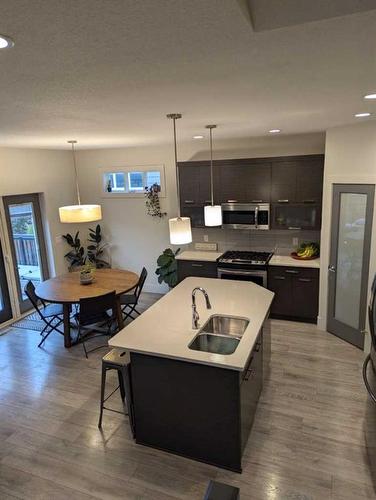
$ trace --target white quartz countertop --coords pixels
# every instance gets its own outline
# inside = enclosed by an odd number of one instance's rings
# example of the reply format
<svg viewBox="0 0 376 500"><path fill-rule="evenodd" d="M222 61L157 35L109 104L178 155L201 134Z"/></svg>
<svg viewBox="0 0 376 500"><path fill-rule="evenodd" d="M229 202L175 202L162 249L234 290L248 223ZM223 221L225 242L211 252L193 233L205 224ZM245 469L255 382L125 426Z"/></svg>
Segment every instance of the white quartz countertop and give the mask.
<svg viewBox="0 0 376 500"><path fill-rule="evenodd" d="M110 346L127 349L128 351L147 354L243 371L261 328L268 314L275 293L250 282L236 281L211 278L188 277L108 341ZM202 286L208 293L212 307L211 311L206 309L203 293L197 292L196 297L197 310L200 316L199 329L210 316L216 314L235 316L249 319L250 321L234 353L227 355L222 355L192 350L187 347L199 331L192 328L191 293L196 286Z"/></svg>
<svg viewBox="0 0 376 500"><path fill-rule="evenodd" d="M177 261L178 260L189 260L206 261L215 262L223 253L224 252L204 251L192 251L186 250L188 251L184 251L176 256Z"/></svg>
<svg viewBox="0 0 376 500"><path fill-rule="evenodd" d="M269 263L270 266L288 266L295 267L316 268L320 268L320 260L319 258L312 260L296 260L289 256L283 256L273 255Z"/></svg>

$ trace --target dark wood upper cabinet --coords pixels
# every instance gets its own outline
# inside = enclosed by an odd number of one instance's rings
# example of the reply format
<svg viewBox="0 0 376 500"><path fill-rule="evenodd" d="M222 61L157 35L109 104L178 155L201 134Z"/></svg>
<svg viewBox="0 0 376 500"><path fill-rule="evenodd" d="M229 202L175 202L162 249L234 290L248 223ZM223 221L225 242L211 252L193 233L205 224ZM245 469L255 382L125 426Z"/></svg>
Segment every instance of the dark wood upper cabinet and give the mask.
<svg viewBox="0 0 376 500"><path fill-rule="evenodd" d="M189 165L179 164L180 201L182 206L186 205L199 206L209 203L211 199L210 190L210 166L205 164Z"/></svg>
<svg viewBox="0 0 376 500"><path fill-rule="evenodd" d="M272 165L271 196L272 203L321 203L322 192L323 174L324 158L321 154L316 156L298 157L292 160L290 159L286 160L279 158L273 161Z"/></svg>
<svg viewBox="0 0 376 500"><path fill-rule="evenodd" d="M271 163L257 163L249 162L238 164L239 160L233 160L233 164L221 165L217 167L218 174L218 199L220 203L234 202L245 203L258 203L270 201L271 167Z"/></svg>
<svg viewBox="0 0 376 500"><path fill-rule="evenodd" d="M245 159L214 160L213 168L214 203L220 204L229 202L248 203L271 203L276 208L272 222L272 228L287 229L292 226L305 227L311 229L320 227L323 174L324 155L309 155L303 156ZM193 227L200 227L204 225L203 212L203 206L211 202L210 177L210 161L191 161L179 163L180 202L182 215L191 217ZM300 211L299 206L304 204L315 205L309 214L306 209ZM286 214L277 207L281 205L291 205L297 205L291 208ZM316 213L315 220L310 216Z"/></svg>

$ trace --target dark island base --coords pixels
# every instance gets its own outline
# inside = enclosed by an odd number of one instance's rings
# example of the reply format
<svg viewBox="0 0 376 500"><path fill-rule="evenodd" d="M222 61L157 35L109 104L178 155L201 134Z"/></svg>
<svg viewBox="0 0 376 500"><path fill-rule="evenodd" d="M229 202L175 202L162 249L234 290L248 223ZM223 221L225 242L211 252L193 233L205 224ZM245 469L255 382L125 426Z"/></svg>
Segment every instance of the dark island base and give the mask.
<svg viewBox="0 0 376 500"><path fill-rule="evenodd" d="M131 352L132 389L137 443L169 452L236 472L242 472L241 459L252 425L263 381L263 356L265 337L261 331L244 372Z"/></svg>

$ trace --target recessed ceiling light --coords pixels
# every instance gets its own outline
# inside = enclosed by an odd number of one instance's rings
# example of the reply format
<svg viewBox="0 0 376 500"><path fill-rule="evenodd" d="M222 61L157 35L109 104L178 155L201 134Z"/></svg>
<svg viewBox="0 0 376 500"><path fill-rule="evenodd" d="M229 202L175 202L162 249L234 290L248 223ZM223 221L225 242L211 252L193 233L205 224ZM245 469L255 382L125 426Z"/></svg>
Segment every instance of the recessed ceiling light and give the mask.
<svg viewBox="0 0 376 500"><path fill-rule="evenodd" d="M376 93L370 93L372 94L368 94L364 96L364 99L376 99Z"/></svg>
<svg viewBox="0 0 376 500"><path fill-rule="evenodd" d="M8 37L4 35L0 35L0 49L10 48L14 46L14 44L13 40Z"/></svg>
<svg viewBox="0 0 376 500"><path fill-rule="evenodd" d="M372 114L368 112L362 112L364 113L359 113L355 114L355 117L359 118L368 117Z"/></svg>
<svg viewBox="0 0 376 500"><path fill-rule="evenodd" d="M268 133L274 134L279 133L282 131L279 129L272 129L268 131L270 132Z"/></svg>
<svg viewBox="0 0 376 500"><path fill-rule="evenodd" d="M205 137L202 135L195 135L194 134L193 139L202 139Z"/></svg>

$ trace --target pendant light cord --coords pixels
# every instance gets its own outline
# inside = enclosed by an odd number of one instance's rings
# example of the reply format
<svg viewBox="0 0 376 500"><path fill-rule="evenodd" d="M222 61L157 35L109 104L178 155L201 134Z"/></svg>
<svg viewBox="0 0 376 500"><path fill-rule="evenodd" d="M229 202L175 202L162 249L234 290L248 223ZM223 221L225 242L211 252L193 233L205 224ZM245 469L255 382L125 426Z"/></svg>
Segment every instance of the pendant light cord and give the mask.
<svg viewBox="0 0 376 500"><path fill-rule="evenodd" d="M77 195L78 205L81 205L81 200L79 187L78 178L78 174L75 155L75 150L74 145L78 142L75 140L71 140L67 142L70 144L71 144L72 151L73 161L75 176L76 189Z"/></svg>
<svg viewBox="0 0 376 500"><path fill-rule="evenodd" d="M207 125L206 128L209 129L210 137L210 175L211 195L211 206L214 206L214 194L213 173L213 145L212 130L218 126L216 125Z"/></svg>
<svg viewBox="0 0 376 500"><path fill-rule="evenodd" d="M182 115L179 113L172 113L166 115L167 117L168 118L173 120L173 126L174 148L174 154L175 164L176 180L177 196L178 212L178 216L180 219L180 186L178 170L177 146L176 124L176 120L182 118Z"/></svg>

